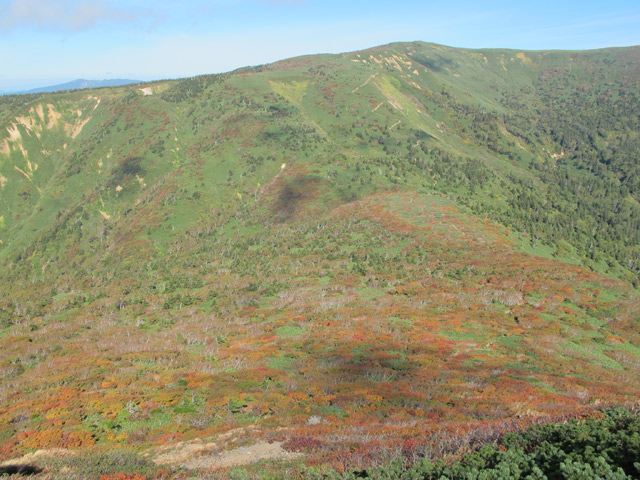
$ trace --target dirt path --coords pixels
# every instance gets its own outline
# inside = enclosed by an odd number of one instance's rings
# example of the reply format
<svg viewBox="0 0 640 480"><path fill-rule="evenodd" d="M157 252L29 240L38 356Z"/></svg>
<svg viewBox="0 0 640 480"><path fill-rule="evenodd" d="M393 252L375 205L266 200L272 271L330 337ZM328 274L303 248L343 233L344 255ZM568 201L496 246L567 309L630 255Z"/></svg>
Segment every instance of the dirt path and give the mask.
<svg viewBox="0 0 640 480"><path fill-rule="evenodd" d="M267 443L269 442L260 442L249 446L239 447L230 451L226 451L202 456L192 459L182 464L184 467L192 469L211 469L226 468L243 465L263 460L274 459L294 459L299 457L303 454L288 452L284 450L281 442Z"/></svg>
<svg viewBox="0 0 640 480"><path fill-rule="evenodd" d="M376 74L372 74L363 84L355 88L351 93L355 93L361 88L362 88L368 84L371 80L377 76L377 72Z"/></svg>
<svg viewBox="0 0 640 480"><path fill-rule="evenodd" d="M155 464L162 465L167 465L184 467L189 469L212 470L244 465L262 460L277 459L286 459L291 460L299 457L304 454L288 452L282 448L282 442L274 442L258 441L250 445L241 446L231 450L224 450L225 446L237 440L244 438L247 434L256 433L256 427L246 427L233 430L217 436L204 439L199 438L186 442L180 442L154 449L149 453Z"/></svg>

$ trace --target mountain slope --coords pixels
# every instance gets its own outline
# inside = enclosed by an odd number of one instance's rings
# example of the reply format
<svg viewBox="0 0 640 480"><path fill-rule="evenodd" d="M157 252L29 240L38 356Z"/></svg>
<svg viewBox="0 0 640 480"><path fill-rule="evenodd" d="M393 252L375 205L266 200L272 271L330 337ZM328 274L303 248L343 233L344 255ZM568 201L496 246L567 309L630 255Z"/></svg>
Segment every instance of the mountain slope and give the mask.
<svg viewBox="0 0 640 480"><path fill-rule="evenodd" d="M465 428L477 421L502 422L517 415L529 418L577 412L603 402L623 403L637 398L640 350L637 291L640 214L637 167L640 48L579 52L529 52L455 49L431 44L395 44L350 54L303 57L220 75L90 91L0 98L0 233L3 405L0 420L6 456L41 447L123 443L144 447L170 439L210 436L253 423L245 438L282 440L285 447L344 466L358 458L367 463L400 441L442 428Z"/></svg>

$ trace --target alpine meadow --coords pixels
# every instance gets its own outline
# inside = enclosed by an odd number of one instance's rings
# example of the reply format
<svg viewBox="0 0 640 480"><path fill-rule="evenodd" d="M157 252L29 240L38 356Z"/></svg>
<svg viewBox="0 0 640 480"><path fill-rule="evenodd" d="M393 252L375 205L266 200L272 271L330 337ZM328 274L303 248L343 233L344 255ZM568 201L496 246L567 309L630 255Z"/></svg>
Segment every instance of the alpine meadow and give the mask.
<svg viewBox="0 0 640 480"><path fill-rule="evenodd" d="M37 479L155 480L174 478L514 478L638 478L640 474L640 157L640 47L577 51L470 50L413 41L351 53L299 57L222 74L64 92L0 96L0 450L0 474L31 470Z"/></svg>

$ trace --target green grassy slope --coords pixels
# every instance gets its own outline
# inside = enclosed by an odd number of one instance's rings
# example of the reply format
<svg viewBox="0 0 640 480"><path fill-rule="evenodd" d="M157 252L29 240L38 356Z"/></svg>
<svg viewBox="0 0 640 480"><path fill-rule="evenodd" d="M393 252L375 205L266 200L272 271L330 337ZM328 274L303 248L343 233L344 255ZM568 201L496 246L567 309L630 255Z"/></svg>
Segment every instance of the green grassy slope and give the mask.
<svg viewBox="0 0 640 480"><path fill-rule="evenodd" d="M243 205L242 192L256 199L287 161L300 167L312 162L320 185L322 175L343 172L322 198L339 202L375 190L404 187L455 194L458 201L479 214L488 216L554 248L556 253L629 280L637 279L637 181L635 156L637 141L637 49L573 52L470 51L425 44L398 44L349 55L300 58L228 75L197 78L152 86L156 95L146 95L136 87L45 97L6 97L3 115L2 257L10 261L32 247L35 239L54 224L53 217L81 205L95 236L103 229L102 220L125 212L149 193L147 187L186 185L195 193L200 178L202 200L194 209L177 200L172 209L187 216L171 236L183 233L201 205ZM365 169L380 161L392 164L373 175ZM362 185L343 184L351 170Z"/></svg>
<svg viewBox="0 0 640 480"><path fill-rule="evenodd" d="M396 44L348 54L301 57L221 75L68 93L0 97L0 346L6 354L2 360L0 437L6 457L40 447L133 444L142 449L169 439L204 437L252 424L259 428L249 437L287 441L313 437L311 455L343 466L402 439L460 422L501 421L512 416L542 416L637 399L640 350L637 285L639 270L640 193L638 179L640 48L577 52L522 52L506 50L465 50L424 43Z"/></svg>

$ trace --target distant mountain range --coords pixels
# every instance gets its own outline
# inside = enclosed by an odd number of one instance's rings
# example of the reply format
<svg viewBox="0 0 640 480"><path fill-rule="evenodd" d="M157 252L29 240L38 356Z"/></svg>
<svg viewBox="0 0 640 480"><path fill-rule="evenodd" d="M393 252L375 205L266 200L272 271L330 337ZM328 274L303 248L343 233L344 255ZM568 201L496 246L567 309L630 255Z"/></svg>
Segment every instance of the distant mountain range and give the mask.
<svg viewBox="0 0 640 480"><path fill-rule="evenodd" d="M111 79L95 80L78 79L61 84L42 87L21 91L0 91L0 94L23 94L44 93L80 89L106 87L112 87L125 85L135 83L140 83L140 80L122 79Z"/></svg>

